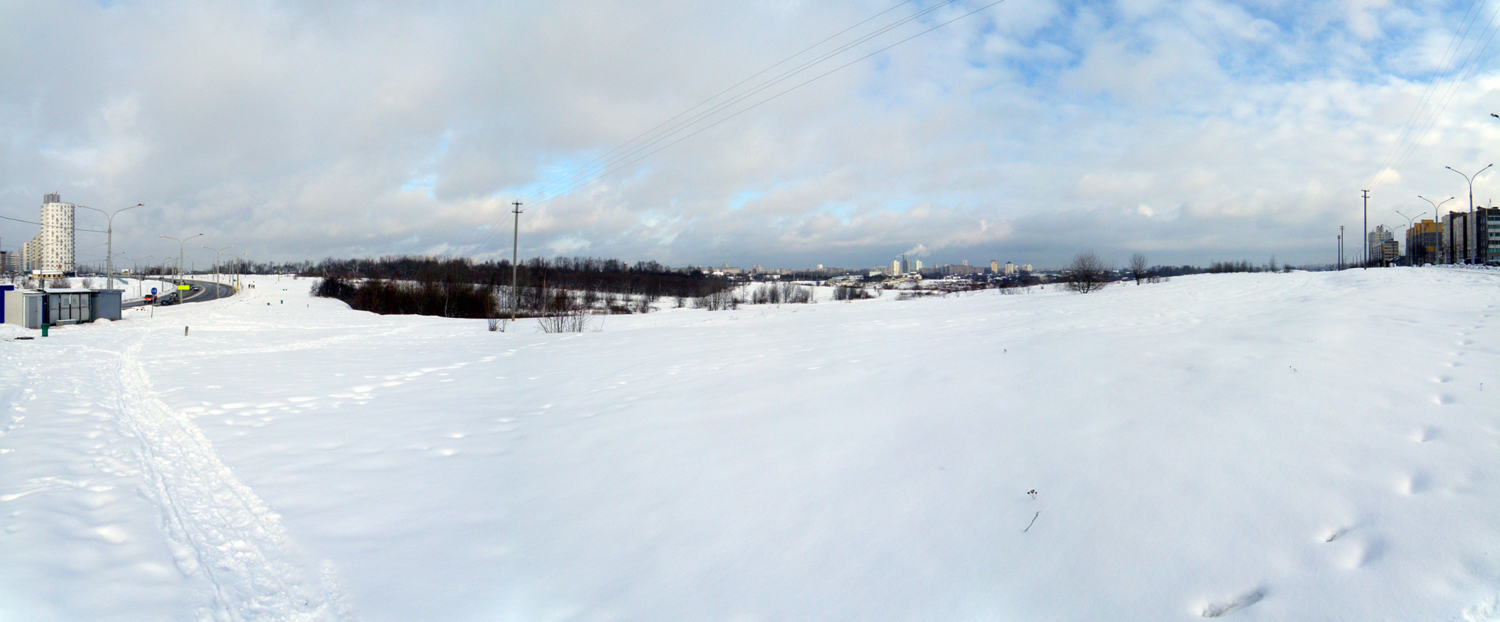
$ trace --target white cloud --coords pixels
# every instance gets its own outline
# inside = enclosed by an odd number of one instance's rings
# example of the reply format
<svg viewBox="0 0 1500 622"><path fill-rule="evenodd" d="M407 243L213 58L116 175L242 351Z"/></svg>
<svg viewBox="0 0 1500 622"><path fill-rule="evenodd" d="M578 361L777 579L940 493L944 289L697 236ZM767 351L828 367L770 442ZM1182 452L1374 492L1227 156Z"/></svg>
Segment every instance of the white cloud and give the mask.
<svg viewBox="0 0 1500 622"><path fill-rule="evenodd" d="M876 2L735 4L571 0L518 6L479 2L416 3L182 2L143 5L11 4L0 12L0 93L0 196L15 217L31 217L44 191L87 204L149 204L116 224L116 247L138 255L157 254L156 235L198 230L269 260L430 251L508 256L509 200L527 201L521 227L523 254L583 253L677 264L876 265L917 246L935 263L1000 255L1039 265L1064 260L1083 247L1169 249L1186 261L1226 260L1259 244L1291 262L1322 260L1328 229L1347 222L1372 178L1382 211L1419 194L1457 193L1458 178L1441 167L1474 168L1500 130L1488 113L1500 77L1485 63L1453 93L1427 132L1406 130L1459 16L1423 6L1157 0L1113 4L1007 3L862 61L629 165L633 156L589 170L619 169L587 183L566 183L577 168L797 50L890 6ZM0 236L9 245L32 233L3 224ZM763 93L762 98L816 74L811 71ZM914 23L882 40L889 42L919 31Z"/></svg>

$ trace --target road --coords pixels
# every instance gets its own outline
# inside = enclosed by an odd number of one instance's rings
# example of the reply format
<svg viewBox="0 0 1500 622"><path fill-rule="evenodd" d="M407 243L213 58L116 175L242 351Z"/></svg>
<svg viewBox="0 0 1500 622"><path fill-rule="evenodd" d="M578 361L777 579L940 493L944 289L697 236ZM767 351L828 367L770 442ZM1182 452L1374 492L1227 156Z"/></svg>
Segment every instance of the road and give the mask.
<svg viewBox="0 0 1500 622"><path fill-rule="evenodd" d="M234 288L222 282L216 285L213 281L186 280L185 283L192 285L193 289L185 293L182 299L182 303L206 302L234 295ZM132 308L146 304L139 301L124 303L121 308Z"/></svg>

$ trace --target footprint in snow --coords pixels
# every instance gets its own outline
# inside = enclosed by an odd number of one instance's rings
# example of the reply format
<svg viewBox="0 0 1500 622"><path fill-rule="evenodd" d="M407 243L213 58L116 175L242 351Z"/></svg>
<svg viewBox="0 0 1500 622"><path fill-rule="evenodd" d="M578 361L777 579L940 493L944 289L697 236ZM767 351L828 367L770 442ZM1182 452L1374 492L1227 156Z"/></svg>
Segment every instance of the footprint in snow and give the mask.
<svg viewBox="0 0 1500 622"><path fill-rule="evenodd" d="M1209 604L1202 609L1201 615L1206 618L1217 618L1251 606L1262 600L1266 594L1266 588L1260 588L1242 595L1230 601Z"/></svg>

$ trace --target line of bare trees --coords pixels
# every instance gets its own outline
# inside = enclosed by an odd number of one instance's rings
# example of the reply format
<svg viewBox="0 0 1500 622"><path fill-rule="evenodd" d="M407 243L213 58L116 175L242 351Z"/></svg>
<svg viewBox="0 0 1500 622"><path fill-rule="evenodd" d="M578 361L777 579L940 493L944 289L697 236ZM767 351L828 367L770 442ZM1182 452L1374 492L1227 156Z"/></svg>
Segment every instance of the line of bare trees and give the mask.
<svg viewBox="0 0 1500 622"><path fill-rule="evenodd" d="M511 290L511 267L508 261L476 262L466 258L386 257L375 259L327 259L302 271L303 275L323 277L314 290L315 295L337 298L357 309L386 314L414 314L488 319L513 312L520 317L552 317L593 313L621 313L644 312L663 296L695 299L730 290L731 282L697 271L674 270L649 261L630 265L620 261L586 258L534 259L518 264L516 289Z"/></svg>

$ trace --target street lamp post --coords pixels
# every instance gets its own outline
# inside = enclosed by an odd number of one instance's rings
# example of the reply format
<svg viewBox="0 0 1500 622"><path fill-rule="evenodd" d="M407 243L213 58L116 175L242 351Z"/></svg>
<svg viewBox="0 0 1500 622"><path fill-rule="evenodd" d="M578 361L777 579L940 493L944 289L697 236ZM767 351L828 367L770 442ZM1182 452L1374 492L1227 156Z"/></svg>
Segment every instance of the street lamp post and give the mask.
<svg viewBox="0 0 1500 622"><path fill-rule="evenodd" d="M112 252L112 220L115 215L121 212L143 206L143 202L136 205L119 209L112 213L106 212L102 210L83 205L77 205L77 206L107 215L107 288L112 288L113 273L112 266L113 253Z"/></svg>
<svg viewBox="0 0 1500 622"><path fill-rule="evenodd" d="M143 285L144 279L139 268L139 264L144 260L155 259L154 255L146 255L148 256L136 258L133 262L133 271L138 283L138 293L137 298L143 298ZM146 263L149 271L150 263L148 260Z"/></svg>
<svg viewBox="0 0 1500 622"><path fill-rule="evenodd" d="M202 232L188 237L179 239L170 236L160 235L160 237L176 241L179 241L179 260L177 285L180 287L184 276L183 271L183 260L185 252L185 242L194 238L204 235ZM179 302L182 299L178 298Z"/></svg>
<svg viewBox="0 0 1500 622"><path fill-rule="evenodd" d="M216 253L215 268L215 299L218 295L219 275L219 254L223 251L234 247L232 245L219 249L215 249L204 246L202 248L214 251Z"/></svg>
<svg viewBox="0 0 1500 622"><path fill-rule="evenodd" d="M1411 236L1410 232L1413 227L1413 218L1405 215L1398 210L1392 210L1403 217L1408 219L1408 227L1406 231L1406 243L1408 254L1408 265L1412 264Z"/></svg>
<svg viewBox="0 0 1500 622"><path fill-rule="evenodd" d="M1450 197L1440 202L1435 202L1420 195L1417 197L1432 204L1434 209L1435 232L1437 239L1436 253L1437 253L1436 263L1442 264L1442 250L1441 221L1439 217L1439 207L1447 202L1455 199L1457 197Z"/></svg>
<svg viewBox="0 0 1500 622"><path fill-rule="evenodd" d="M1490 164L1485 167L1471 176L1458 171L1450 166L1445 168L1461 175L1465 178L1468 183L1469 193L1469 212L1466 222L1466 233L1475 230L1474 223L1474 207L1473 202L1472 179L1494 165Z"/></svg>
<svg viewBox="0 0 1500 622"><path fill-rule="evenodd" d="M238 292L240 288L242 279L242 271L244 267L245 257L249 251L238 254L235 266L234 287L236 292Z"/></svg>

